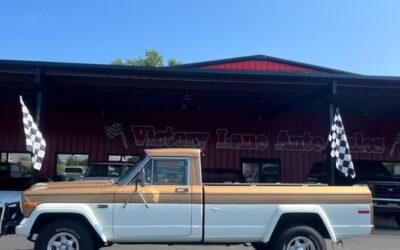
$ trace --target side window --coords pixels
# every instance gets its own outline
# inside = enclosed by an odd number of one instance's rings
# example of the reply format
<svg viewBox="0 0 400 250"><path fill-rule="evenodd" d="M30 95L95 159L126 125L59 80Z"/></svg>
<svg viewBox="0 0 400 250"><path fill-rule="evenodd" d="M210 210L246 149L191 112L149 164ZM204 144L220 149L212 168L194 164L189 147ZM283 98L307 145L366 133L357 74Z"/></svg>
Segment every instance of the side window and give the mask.
<svg viewBox="0 0 400 250"><path fill-rule="evenodd" d="M145 177L145 185L188 185L189 167L188 160L184 159L152 159L148 161L144 167ZM133 180L130 184L134 184Z"/></svg>
<svg viewBox="0 0 400 250"><path fill-rule="evenodd" d="M153 159L153 185L188 185L188 161L185 159Z"/></svg>
<svg viewBox="0 0 400 250"><path fill-rule="evenodd" d="M83 178L88 167L89 155L87 154L57 154L56 170L56 174L55 181L70 181L79 180Z"/></svg>

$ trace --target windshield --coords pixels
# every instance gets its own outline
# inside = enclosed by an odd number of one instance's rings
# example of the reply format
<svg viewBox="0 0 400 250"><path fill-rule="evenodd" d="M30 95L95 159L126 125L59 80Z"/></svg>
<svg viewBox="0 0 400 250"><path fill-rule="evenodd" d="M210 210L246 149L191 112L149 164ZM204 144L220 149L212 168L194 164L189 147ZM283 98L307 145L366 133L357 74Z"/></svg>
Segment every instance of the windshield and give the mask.
<svg viewBox="0 0 400 250"><path fill-rule="evenodd" d="M134 165L130 164L90 164L86 172L85 177L106 177L115 178L120 176L125 172L132 166Z"/></svg>
<svg viewBox="0 0 400 250"><path fill-rule="evenodd" d="M116 184L120 184L124 183L131 178L132 173L135 171L138 166L142 163L145 158L146 157L142 157L139 161L134 164L134 166L133 166L122 174L115 182Z"/></svg>

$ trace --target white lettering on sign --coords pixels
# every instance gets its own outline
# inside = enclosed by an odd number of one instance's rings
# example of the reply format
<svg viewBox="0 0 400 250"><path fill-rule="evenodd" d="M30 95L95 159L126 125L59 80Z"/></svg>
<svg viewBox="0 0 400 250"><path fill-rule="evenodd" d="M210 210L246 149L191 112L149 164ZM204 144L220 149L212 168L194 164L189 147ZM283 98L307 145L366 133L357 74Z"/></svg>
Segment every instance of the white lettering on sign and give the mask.
<svg viewBox="0 0 400 250"><path fill-rule="evenodd" d="M190 132L174 131L172 127L168 127L164 130L157 130L152 126L144 126L132 125L131 128L136 146L149 147L190 147L199 148L202 150L204 150L207 144L209 137L209 133L201 132Z"/></svg>
<svg viewBox="0 0 400 250"><path fill-rule="evenodd" d="M348 141L350 149L351 152L370 153L383 153L385 150L385 142L384 138L376 138L364 137L363 133L356 133L358 132L354 133L354 137L348 137Z"/></svg>
<svg viewBox="0 0 400 250"><path fill-rule="evenodd" d="M278 136L277 141L274 146L274 150L278 150L301 151L314 151L319 152L323 151L325 145L323 137L319 136L311 136L311 134L308 130L301 135L290 135L287 130L280 130Z"/></svg>
<svg viewBox="0 0 400 250"><path fill-rule="evenodd" d="M154 126L142 125L133 125L131 128L136 146L145 147L191 147L205 149L210 137L210 133L204 132L192 132L176 131L171 127L167 127L163 130L156 130ZM268 148L269 140L266 134L240 133L229 133L228 129L219 127L216 131L216 140L215 149L236 149L259 150L264 150ZM282 150L311 152L309 151L321 152L324 150L326 141L324 137L312 135L309 131L297 135L291 134L286 130L280 130L278 134L276 142L273 147L274 150ZM353 137L348 137L348 140L351 152L362 153L375 153L379 154L385 152L385 142L384 138L377 138L365 137L362 133L356 132ZM121 124L118 131L111 130L106 125L106 134L109 139L113 138L119 134L123 136L124 132ZM400 144L400 132L396 137L390 149L389 155L393 156L396 146ZM109 134L114 131L116 134Z"/></svg>
<svg viewBox="0 0 400 250"><path fill-rule="evenodd" d="M400 133L397 133L397 135L395 137L390 150L389 152L389 156L392 157L394 153L397 146L398 145L400 144Z"/></svg>
<svg viewBox="0 0 400 250"><path fill-rule="evenodd" d="M313 151L320 152L324 150L326 140L320 136L311 136L310 132L307 131L302 134L304 135L290 135L287 130L280 130L277 140L276 144L274 146L275 150L305 151ZM385 145L384 138L376 138L364 137L362 133L354 133L354 137L348 137L349 146L351 152L364 153L383 153L385 150Z"/></svg>
<svg viewBox="0 0 400 250"><path fill-rule="evenodd" d="M217 149L250 149L263 150L267 149L268 145L268 137L264 134L243 134L235 133L229 134L227 129L218 128L220 129L216 129L216 133L217 137L216 146Z"/></svg>

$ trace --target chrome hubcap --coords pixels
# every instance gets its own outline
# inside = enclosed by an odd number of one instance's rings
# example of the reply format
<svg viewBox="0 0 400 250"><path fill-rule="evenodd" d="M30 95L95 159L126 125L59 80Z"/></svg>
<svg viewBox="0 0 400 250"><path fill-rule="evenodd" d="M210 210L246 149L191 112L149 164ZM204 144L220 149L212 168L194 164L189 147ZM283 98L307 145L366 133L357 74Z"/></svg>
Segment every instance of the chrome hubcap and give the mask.
<svg viewBox="0 0 400 250"><path fill-rule="evenodd" d="M286 250L316 250L314 243L308 238L303 236L299 236L292 239L287 246Z"/></svg>
<svg viewBox="0 0 400 250"><path fill-rule="evenodd" d="M47 250L79 250L79 243L76 237L70 233L66 232L62 232L53 236L50 240L47 246Z"/></svg>

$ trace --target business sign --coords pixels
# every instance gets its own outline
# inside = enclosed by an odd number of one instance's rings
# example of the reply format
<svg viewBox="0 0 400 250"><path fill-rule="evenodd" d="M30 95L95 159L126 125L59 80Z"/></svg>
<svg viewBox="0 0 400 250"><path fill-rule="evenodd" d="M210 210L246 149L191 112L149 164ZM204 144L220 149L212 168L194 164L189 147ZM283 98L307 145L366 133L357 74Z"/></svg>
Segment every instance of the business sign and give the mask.
<svg viewBox="0 0 400 250"><path fill-rule="evenodd" d="M217 128L214 133L195 131L183 131L169 126L162 129L156 129L155 126L147 125L134 125L130 126L130 136L126 134L122 123L116 122L109 126L105 126L106 135L108 139L113 139L120 135L125 149L131 145L138 147L182 147L199 148L203 150L209 145L211 136L215 139L215 145L212 145L217 149L248 150L265 150L272 146L272 150L281 151L306 152L321 152L325 149L327 136L316 135L307 130L302 133L291 133L287 130L281 129L272 139L263 133L238 133L225 128ZM349 135L348 140L351 152L357 153L380 154L384 153L386 149L385 143L385 139L380 137L369 137L359 132ZM395 138L388 155L392 156L400 142L400 132ZM111 130L110 128L118 123L118 129Z"/></svg>

